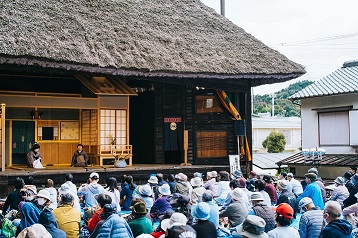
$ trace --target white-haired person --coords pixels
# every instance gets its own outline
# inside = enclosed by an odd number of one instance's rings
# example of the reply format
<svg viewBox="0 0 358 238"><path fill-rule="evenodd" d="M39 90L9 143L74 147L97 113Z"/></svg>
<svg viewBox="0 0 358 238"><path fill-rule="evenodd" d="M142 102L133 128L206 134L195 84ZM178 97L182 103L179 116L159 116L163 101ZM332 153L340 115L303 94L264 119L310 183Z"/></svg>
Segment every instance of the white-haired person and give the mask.
<svg viewBox="0 0 358 238"><path fill-rule="evenodd" d="M293 173L288 173L287 175L287 179L291 185L292 189L292 191L297 197L303 193L303 189L302 185L299 181L295 179Z"/></svg>
<svg viewBox="0 0 358 238"><path fill-rule="evenodd" d="M344 178L342 177L337 177L334 181L335 187L331 194L331 197L328 199L331 201L337 201L343 208L344 204L343 201L349 197L349 192L347 188L344 184Z"/></svg>
<svg viewBox="0 0 358 238"><path fill-rule="evenodd" d="M307 197L305 197L300 200L299 206L301 210L303 213L300 219L299 224L299 230L300 238L314 238L318 237L322 229L323 213L323 211L318 207L316 207L311 198Z"/></svg>
<svg viewBox="0 0 358 238"><path fill-rule="evenodd" d="M352 226L347 220L341 219L340 218L342 214L342 212L341 207L339 203L335 201L328 201L325 205L323 215L324 220L327 225L324 228L321 233L319 237L322 238L352 238L351 231L352 233Z"/></svg>

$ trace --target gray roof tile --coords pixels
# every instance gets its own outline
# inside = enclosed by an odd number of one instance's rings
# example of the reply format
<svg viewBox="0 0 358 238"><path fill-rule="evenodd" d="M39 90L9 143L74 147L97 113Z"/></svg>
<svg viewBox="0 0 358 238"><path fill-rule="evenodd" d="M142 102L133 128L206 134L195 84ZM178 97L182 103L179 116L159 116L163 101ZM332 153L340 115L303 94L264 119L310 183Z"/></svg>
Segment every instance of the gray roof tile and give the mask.
<svg viewBox="0 0 358 238"><path fill-rule="evenodd" d="M330 74L317 81L291 96L289 99L294 100L306 98L318 97L325 96L342 94L357 93L358 91L358 61L353 61L349 62L343 63L343 67L338 69Z"/></svg>

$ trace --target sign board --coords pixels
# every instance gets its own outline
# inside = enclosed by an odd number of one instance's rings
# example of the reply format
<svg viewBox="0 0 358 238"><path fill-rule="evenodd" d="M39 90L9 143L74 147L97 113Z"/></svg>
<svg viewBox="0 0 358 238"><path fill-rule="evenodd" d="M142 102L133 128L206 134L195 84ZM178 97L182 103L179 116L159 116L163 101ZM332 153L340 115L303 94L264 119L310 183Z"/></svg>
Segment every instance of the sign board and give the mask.
<svg viewBox="0 0 358 238"><path fill-rule="evenodd" d="M238 155L229 155L230 170L230 174L233 174L235 171L240 170L241 170L240 163L240 156Z"/></svg>

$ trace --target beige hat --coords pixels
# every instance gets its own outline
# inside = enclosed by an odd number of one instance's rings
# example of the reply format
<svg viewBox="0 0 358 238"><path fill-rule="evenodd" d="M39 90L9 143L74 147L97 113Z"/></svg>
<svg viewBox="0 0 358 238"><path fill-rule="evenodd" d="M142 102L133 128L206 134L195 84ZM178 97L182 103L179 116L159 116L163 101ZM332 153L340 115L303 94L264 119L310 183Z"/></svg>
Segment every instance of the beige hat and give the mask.
<svg viewBox="0 0 358 238"><path fill-rule="evenodd" d="M39 191L37 195L37 197L46 198L44 199L51 200L50 195L50 193L45 189L43 189Z"/></svg>
<svg viewBox="0 0 358 238"><path fill-rule="evenodd" d="M277 186L282 189L285 190L287 190L288 186L288 181L286 180L280 180L277 182Z"/></svg>
<svg viewBox="0 0 358 238"><path fill-rule="evenodd" d="M187 176L185 174L181 173L178 174L178 179L182 181L187 181Z"/></svg>
<svg viewBox="0 0 358 238"><path fill-rule="evenodd" d="M236 188L232 191L231 196L231 198L234 200L239 201L237 200L242 200L245 192L240 188Z"/></svg>
<svg viewBox="0 0 358 238"><path fill-rule="evenodd" d="M248 215L242 224L237 227L237 231L240 235L252 238L267 238L269 237L266 232L265 234L265 229L266 223L264 219L255 215Z"/></svg>
<svg viewBox="0 0 358 238"><path fill-rule="evenodd" d="M193 187L198 187L202 185L203 183L201 178L199 177L194 177L196 178L192 178L190 182Z"/></svg>

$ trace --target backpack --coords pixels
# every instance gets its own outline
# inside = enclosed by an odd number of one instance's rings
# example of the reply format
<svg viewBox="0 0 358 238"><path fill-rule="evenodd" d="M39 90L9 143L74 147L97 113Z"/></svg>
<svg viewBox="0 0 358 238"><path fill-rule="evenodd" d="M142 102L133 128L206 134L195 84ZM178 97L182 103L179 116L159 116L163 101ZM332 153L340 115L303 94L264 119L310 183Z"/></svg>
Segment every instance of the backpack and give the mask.
<svg viewBox="0 0 358 238"><path fill-rule="evenodd" d="M1 231L2 235L3 235L7 238L9 238L16 237L16 233L17 229L16 226L14 226L10 220L6 218L3 218L1 222Z"/></svg>
<svg viewBox="0 0 358 238"><path fill-rule="evenodd" d="M179 193L183 195L188 196L189 194L189 187L187 185L180 182L177 182L174 188L174 193Z"/></svg>

